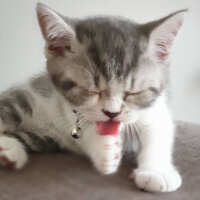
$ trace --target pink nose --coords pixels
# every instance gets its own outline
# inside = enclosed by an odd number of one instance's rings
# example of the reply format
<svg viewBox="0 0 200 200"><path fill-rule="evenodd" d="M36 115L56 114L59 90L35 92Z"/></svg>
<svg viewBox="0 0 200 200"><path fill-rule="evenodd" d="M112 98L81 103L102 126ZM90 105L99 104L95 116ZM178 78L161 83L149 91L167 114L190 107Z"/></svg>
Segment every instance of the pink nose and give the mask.
<svg viewBox="0 0 200 200"><path fill-rule="evenodd" d="M119 115L121 113L119 112L115 112L115 113L103 110L101 111L107 116L111 118L111 119Z"/></svg>

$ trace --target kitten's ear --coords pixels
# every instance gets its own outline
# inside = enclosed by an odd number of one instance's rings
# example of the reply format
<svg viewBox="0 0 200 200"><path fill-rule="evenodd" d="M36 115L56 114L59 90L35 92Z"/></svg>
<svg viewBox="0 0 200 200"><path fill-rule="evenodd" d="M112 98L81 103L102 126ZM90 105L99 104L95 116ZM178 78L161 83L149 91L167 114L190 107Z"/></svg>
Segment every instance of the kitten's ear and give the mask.
<svg viewBox="0 0 200 200"><path fill-rule="evenodd" d="M43 4L39 3L38 3L36 8L38 19L44 39L46 40L48 46L47 47L49 52L60 56L65 55L65 53L73 52L73 46L75 46L76 39L76 35L75 32L72 27L63 20L58 14L48 7Z"/></svg>
<svg viewBox="0 0 200 200"><path fill-rule="evenodd" d="M170 50L179 31L183 23L187 10L181 10L170 15L157 21L146 24L146 29L150 29L149 38L149 52L153 53L160 61L165 61L168 56L170 52Z"/></svg>

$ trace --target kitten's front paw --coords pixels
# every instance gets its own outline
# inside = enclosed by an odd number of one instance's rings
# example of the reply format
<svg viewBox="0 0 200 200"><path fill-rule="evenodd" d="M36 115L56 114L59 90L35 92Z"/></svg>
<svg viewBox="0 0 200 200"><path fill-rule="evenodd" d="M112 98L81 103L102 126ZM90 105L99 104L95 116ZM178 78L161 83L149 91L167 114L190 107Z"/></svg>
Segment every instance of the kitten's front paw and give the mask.
<svg viewBox="0 0 200 200"><path fill-rule="evenodd" d="M16 139L8 137L2 136L0 138L0 165L7 167L11 167L15 169L21 169L27 161L27 154L24 149L22 145Z"/></svg>
<svg viewBox="0 0 200 200"><path fill-rule="evenodd" d="M181 186L181 178L177 171L175 169L171 169L166 172L162 173L162 172L145 169L137 169L133 172L133 176L135 180L136 185L141 189L152 192L169 192L173 191L177 189Z"/></svg>
<svg viewBox="0 0 200 200"><path fill-rule="evenodd" d="M94 164L98 171L99 171L104 174L111 174L117 171L118 168L121 160L122 154L121 150L122 150L121 146L120 141L116 139L117 140L110 141L112 142L103 143L97 147L96 146L95 151L93 155L93 160Z"/></svg>

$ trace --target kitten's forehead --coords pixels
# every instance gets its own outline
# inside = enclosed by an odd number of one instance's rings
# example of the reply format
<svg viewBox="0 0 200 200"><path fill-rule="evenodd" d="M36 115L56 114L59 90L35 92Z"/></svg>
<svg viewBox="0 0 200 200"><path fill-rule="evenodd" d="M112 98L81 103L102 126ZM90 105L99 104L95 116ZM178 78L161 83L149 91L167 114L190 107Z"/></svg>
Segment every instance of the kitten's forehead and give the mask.
<svg viewBox="0 0 200 200"><path fill-rule="evenodd" d="M96 66L104 76L105 76L106 80L111 80L114 76L117 78L125 79L133 68L136 67L139 55L139 33L138 26L132 22L125 20L117 18L105 18L93 18L82 21L77 24L76 28L76 32L78 40L84 45L88 54Z"/></svg>
<svg viewBox="0 0 200 200"><path fill-rule="evenodd" d="M105 78L101 73L99 77L99 81L98 88L102 91L109 90L111 92L117 92L115 91L119 92L122 89L123 85L123 83L118 81L117 79L113 77L113 78L108 81Z"/></svg>

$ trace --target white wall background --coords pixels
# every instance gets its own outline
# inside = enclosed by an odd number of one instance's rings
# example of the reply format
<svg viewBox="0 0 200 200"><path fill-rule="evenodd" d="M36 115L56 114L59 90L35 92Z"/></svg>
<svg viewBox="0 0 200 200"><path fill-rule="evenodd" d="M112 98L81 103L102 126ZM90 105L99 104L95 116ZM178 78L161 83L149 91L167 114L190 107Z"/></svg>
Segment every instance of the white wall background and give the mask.
<svg viewBox="0 0 200 200"><path fill-rule="evenodd" d="M66 16L75 17L81 17L98 14L115 14L131 18L138 22L145 22L156 19L179 9L185 8L189 8L189 12L182 29L177 39L174 50L171 68L172 90L173 96L171 104L172 111L177 119L185 120L200 123L200 0L40 0L45 4L53 8ZM11 86L21 82L28 77L45 69L45 58L43 55L43 40L37 22L35 11L36 0L0 0L0 92Z"/></svg>

